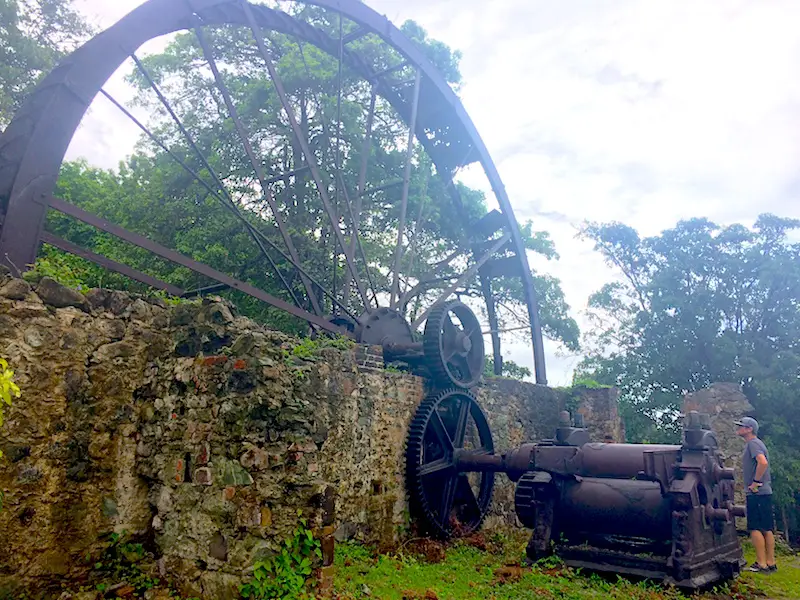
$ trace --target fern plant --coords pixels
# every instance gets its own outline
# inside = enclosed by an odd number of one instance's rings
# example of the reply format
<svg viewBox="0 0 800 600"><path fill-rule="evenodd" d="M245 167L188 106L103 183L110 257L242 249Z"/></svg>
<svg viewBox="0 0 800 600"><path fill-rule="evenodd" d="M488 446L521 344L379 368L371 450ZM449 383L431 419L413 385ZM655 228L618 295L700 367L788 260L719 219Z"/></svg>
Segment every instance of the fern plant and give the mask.
<svg viewBox="0 0 800 600"><path fill-rule="evenodd" d="M312 597L306 590L306 584L313 571L313 560L322 556L320 542L308 528L306 518L301 520L292 538L285 541L279 553L266 561L259 561L254 566L254 579L240 588L241 597L257 600L304 600Z"/></svg>

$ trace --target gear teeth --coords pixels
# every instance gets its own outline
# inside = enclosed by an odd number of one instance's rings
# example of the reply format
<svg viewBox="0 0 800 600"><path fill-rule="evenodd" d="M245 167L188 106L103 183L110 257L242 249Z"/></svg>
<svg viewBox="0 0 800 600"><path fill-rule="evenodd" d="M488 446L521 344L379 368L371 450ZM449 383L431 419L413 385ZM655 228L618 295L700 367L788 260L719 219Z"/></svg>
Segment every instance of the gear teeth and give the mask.
<svg viewBox="0 0 800 600"><path fill-rule="evenodd" d="M440 539L449 539L456 533L450 528L443 528L435 517L428 494L422 480L420 471L425 435L431 417L442 402L455 395L467 397L478 409L476 424L483 445L493 451L493 444L488 423L473 394L466 390L451 388L428 396L421 402L409 426L406 444L406 466L405 477L410 509L422 529L429 534ZM494 473L483 473L481 492L477 498L480 509L480 516L472 522L463 524L458 533L466 535L478 529L481 525L489 509L494 485Z"/></svg>
<svg viewBox="0 0 800 600"><path fill-rule="evenodd" d="M423 349L426 363L430 370L434 382L447 382L446 385L452 385L462 389L469 389L475 387L481 380L485 363L485 349L482 343L478 346L473 346L475 352L481 352L481 365L477 372L469 374L468 378L456 376L443 360L440 339L445 320L455 307L469 312L475 322L475 326L480 324L471 309L457 299L434 308L426 320L423 337Z"/></svg>
<svg viewBox="0 0 800 600"><path fill-rule="evenodd" d="M526 527L530 529L534 529L536 525L535 486L535 474L531 473L525 473L519 480L516 487L514 499L515 505L515 511L519 520Z"/></svg>

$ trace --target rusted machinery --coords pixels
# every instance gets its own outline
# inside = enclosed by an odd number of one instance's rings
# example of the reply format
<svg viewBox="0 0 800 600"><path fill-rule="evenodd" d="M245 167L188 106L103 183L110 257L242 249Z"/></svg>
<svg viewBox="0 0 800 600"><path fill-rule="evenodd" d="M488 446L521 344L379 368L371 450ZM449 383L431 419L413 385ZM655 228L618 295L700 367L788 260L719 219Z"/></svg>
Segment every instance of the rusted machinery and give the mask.
<svg viewBox="0 0 800 600"><path fill-rule="evenodd" d="M411 506L422 527L437 538L469 533L479 527L490 505L495 473L504 473L516 483L515 506L520 522L534 531L527 548L528 558L533 561L554 552L572 566L652 578L687 588L696 588L737 576L744 562L733 519L744 514L744 508L734 505L733 469L724 468L708 416L693 412L686 415L683 445L647 445L591 443L579 417L573 426L568 413L563 413L554 439L524 445L503 454L495 454L488 424L473 395L465 390L451 390L429 397L422 403L412 423L408 439L406 473Z"/></svg>
<svg viewBox="0 0 800 600"><path fill-rule="evenodd" d="M485 362L485 350L480 323L473 311L460 301L454 300L436 306L427 317L421 342L416 340L410 324L398 311L387 308L381 308L363 316L353 328L358 343L382 345L386 363L398 360L424 368L431 377L434 387L445 387L454 386L467 389L476 386L483 374Z"/></svg>

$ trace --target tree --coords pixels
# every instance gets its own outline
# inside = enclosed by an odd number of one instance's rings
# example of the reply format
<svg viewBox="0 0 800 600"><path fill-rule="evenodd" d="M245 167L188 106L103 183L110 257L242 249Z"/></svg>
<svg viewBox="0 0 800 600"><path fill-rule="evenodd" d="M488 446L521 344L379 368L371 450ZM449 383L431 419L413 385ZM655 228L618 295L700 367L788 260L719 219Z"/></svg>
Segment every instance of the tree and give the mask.
<svg viewBox="0 0 800 600"><path fill-rule="evenodd" d="M254 170L197 37L192 33L178 34L162 53L144 58L142 62L229 193L240 215L225 210L217 197L176 163L164 150L146 138L116 172L97 170L83 163L65 164L57 192L81 207L287 300L291 298L242 224L243 219L280 247L285 247L254 175ZM270 32L268 41L278 72L313 153L348 236L350 221L345 199L356 197L370 87L359 75L343 68L341 82L336 58L288 36ZM445 182L421 148L416 149L412 163L406 250L401 259L402 307L412 318L467 268L470 258L470 233L465 226L487 213L483 193L458 184L464 208L458 212L450 201ZM269 77L248 30L234 26L203 29L241 122L268 178L300 169L306 161L294 141ZM270 186L304 268L309 274L332 289L343 289L349 277L313 181L304 173ZM379 292L388 293L399 212L400 186L364 195L356 211L366 259ZM62 216L52 215L48 227L62 237L188 290L212 283L188 271L152 259L145 252ZM401 180L405 162L404 124L389 103L378 98L367 181L372 185ZM153 117L148 124L168 148L215 188L214 179L160 103L145 75L135 70L128 79L139 91L138 100ZM542 321L546 334L576 349L579 335L557 279L537 275L535 282L542 301ZM430 39L421 27L408 21L403 28L456 87L460 80L459 55L440 42ZM494 287L502 327L526 322L523 290L518 280L502 279ZM306 325L231 291L246 313L279 329L300 332ZM402 61L369 35L347 46L380 65L393 66ZM521 230L528 248L552 259L558 258L548 235L526 224ZM317 7L302 7L296 15L337 34L337 23ZM481 297L481 289L475 284L456 290L460 297ZM271 256L283 273L291 272L290 263L270 249ZM300 277L293 279L291 293L306 297ZM330 312L335 309L322 294L317 300ZM351 307L357 315L362 308L357 298L351 298ZM94 284L99 273L87 268L83 270ZM360 255L353 257L363 267Z"/></svg>
<svg viewBox="0 0 800 600"><path fill-rule="evenodd" d="M72 0L0 0L0 132L7 126L16 110L41 77L51 70L62 56L87 37L90 29L82 17L72 8Z"/></svg>
<svg viewBox="0 0 800 600"><path fill-rule="evenodd" d="M583 234L618 272L620 277L591 296L589 301L591 329L586 334L587 355L576 375L621 387L621 407L630 439L677 442L680 429L679 416L682 395L720 381L740 382L756 410L764 436L772 450L777 499L784 507L791 502L800 483L800 441L793 432L800 431L800 350L800 244L791 241L789 234L800 228L800 221L761 214L752 228L736 225L722 227L703 218L684 221L657 236L642 239L634 229L618 223L586 225Z"/></svg>
<svg viewBox="0 0 800 600"><path fill-rule="evenodd" d="M529 368L519 365L513 361L507 360L502 361L502 372L501 377L520 380L524 380L524 379L532 376L532 372ZM484 376L488 378L495 377L494 368L494 360L491 358L487 358L484 372Z"/></svg>

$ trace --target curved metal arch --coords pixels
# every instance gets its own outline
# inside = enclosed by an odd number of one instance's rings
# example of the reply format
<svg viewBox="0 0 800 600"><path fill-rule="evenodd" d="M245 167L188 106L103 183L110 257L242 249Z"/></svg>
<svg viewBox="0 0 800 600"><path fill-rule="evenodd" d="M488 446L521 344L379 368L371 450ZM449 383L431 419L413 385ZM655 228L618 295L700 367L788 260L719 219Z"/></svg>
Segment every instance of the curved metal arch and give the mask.
<svg viewBox="0 0 800 600"><path fill-rule="evenodd" d="M240 0L149 0L74 52L46 77L18 112L0 139L0 207L5 206L0 237L0 260L16 271L35 260L49 201L70 141L94 98L105 83L130 55L148 40L193 27L195 14L200 16L206 25L236 24L247 26ZM541 326L533 280L520 231L504 186L489 153L458 97L423 53L388 20L358 0L303 0L307 3L338 12L369 32L377 35L406 58L423 75L421 93L426 105L449 107L418 115L416 135L442 174L451 175L454 169L477 160L481 163L497 199L518 260L529 313L537 384L546 384ZM258 5L250 5L261 27L294 35L335 56L339 53L339 40L282 12ZM370 71L370 66L354 52L344 49L343 58L349 67L366 79L376 81L378 93L388 101L406 122L410 121L410 104L387 80ZM460 160L448 160L448 149L464 157ZM458 202L458 193L454 185L449 185L454 201ZM463 152L461 143L466 137L472 145Z"/></svg>

